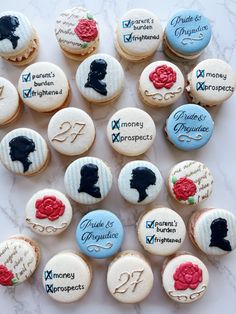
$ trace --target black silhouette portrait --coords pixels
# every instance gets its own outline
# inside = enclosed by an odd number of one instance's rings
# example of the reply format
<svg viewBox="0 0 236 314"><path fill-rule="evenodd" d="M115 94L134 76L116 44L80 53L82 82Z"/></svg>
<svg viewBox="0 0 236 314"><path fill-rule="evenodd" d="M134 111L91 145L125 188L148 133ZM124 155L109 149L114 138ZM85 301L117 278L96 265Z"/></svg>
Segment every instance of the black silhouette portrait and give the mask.
<svg viewBox="0 0 236 314"><path fill-rule="evenodd" d="M138 202L142 202L148 195L146 192L146 189L151 185L155 185L156 183L156 176L154 172L150 169L146 167L138 167L132 170L132 177L130 181L130 188L138 190L139 196Z"/></svg>
<svg viewBox="0 0 236 314"><path fill-rule="evenodd" d="M2 16L0 19L0 40L2 40L6 39L10 40L13 48L14 49L17 47L18 41L20 37L16 36L14 33L16 29L19 25L19 21L17 17L15 16L5 15L7 16Z"/></svg>
<svg viewBox="0 0 236 314"><path fill-rule="evenodd" d="M32 163L28 158L29 154L35 151L35 144L32 139L29 138L25 136L18 136L14 138L9 142L10 150L10 156L12 161L19 161L21 162L23 166L24 172L28 171L29 167Z"/></svg>
<svg viewBox="0 0 236 314"><path fill-rule="evenodd" d="M90 68L90 72L89 72L86 84L83 86L90 88L92 88L97 92L105 96L107 95L106 83L101 81L105 78L105 77L107 73L106 71L107 67L107 64L105 60L101 59L96 59L91 63Z"/></svg>
<svg viewBox="0 0 236 314"><path fill-rule="evenodd" d="M210 227L211 229L211 234L210 247L217 247L225 251L231 251L232 249L230 243L230 241L225 239L226 236L227 238L228 228L226 219L222 218L218 218L214 220L213 220Z"/></svg>
<svg viewBox="0 0 236 314"><path fill-rule="evenodd" d="M94 185L98 182L99 177L98 174L98 169L97 165L91 163L83 165L80 172L81 177L80 182L80 186L78 190L79 193L82 192L86 193L96 198L101 198L101 195L100 188L97 186Z"/></svg>

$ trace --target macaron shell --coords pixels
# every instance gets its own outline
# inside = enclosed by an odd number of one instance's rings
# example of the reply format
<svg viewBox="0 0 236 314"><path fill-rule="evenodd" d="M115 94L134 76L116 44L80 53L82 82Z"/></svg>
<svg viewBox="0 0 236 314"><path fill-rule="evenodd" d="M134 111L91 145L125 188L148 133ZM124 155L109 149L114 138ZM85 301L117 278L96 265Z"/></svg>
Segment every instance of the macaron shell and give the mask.
<svg viewBox="0 0 236 314"><path fill-rule="evenodd" d="M62 69L56 65L52 63L46 62L37 62L25 68L20 77L18 83L18 90L21 98L27 106L34 110L41 112L51 112L63 106L67 99L69 94L69 84L66 76Z"/></svg>
<svg viewBox="0 0 236 314"><path fill-rule="evenodd" d="M0 77L0 126L4 125L5 124L9 121L15 116L19 109L20 104L19 103L19 96L17 91L13 84L9 81L4 78Z"/></svg>
<svg viewBox="0 0 236 314"><path fill-rule="evenodd" d="M117 216L111 212L106 210L94 210L85 215L81 220L78 225L76 231L76 237L77 243L82 253L92 258L102 259L107 258L113 255L118 252L123 241L124 235L124 230L121 222Z"/></svg>
<svg viewBox="0 0 236 314"><path fill-rule="evenodd" d="M25 208L26 222L31 229L35 232L41 235L56 235L61 233L66 230L70 223L72 218L72 208L70 203L63 193L53 189L44 189L34 194L27 203ZM50 208L47 209L48 205ZM53 208L53 211L50 210Z"/></svg>
<svg viewBox="0 0 236 314"><path fill-rule="evenodd" d="M64 303L71 303L76 301L82 298L87 292L91 283L92 275L89 266L85 260L80 256L71 252L61 252L50 259L46 265L43 272L43 285L45 290L48 295L56 301Z"/></svg>
<svg viewBox="0 0 236 314"><path fill-rule="evenodd" d="M167 134L168 138L177 148L185 151L189 151L201 148L202 147L207 144L211 137L213 132L214 123L209 112L200 106L193 104L187 104L179 107L173 111L167 120L165 130Z"/></svg>
<svg viewBox="0 0 236 314"><path fill-rule="evenodd" d="M19 128L12 131L5 135L0 144L0 158L4 166L9 170L16 174L23 175L32 175L37 173L43 169L47 165L49 158L49 151L46 143L42 136L34 130L26 128Z"/></svg>
<svg viewBox="0 0 236 314"><path fill-rule="evenodd" d="M182 94L184 90L184 78L182 73L178 67L172 63L165 61L157 61L148 65L143 71L140 77L139 82L139 90L144 101L147 104L158 107L168 106L178 100Z"/></svg>
<svg viewBox="0 0 236 314"><path fill-rule="evenodd" d="M186 233L186 229L185 224L181 216L174 211L168 208L163 207L159 207L148 211L143 213L140 218L137 225L137 229L138 237L139 241L145 250L154 255L167 256L172 254L176 252L180 247L183 243Z"/></svg>
<svg viewBox="0 0 236 314"><path fill-rule="evenodd" d="M194 224L194 230L193 234L194 236L194 240L198 247L205 253L211 255L224 255L233 251L236 247L236 217L230 212L226 210L222 209L214 208L215 209L210 209L201 214Z"/></svg>
<svg viewBox="0 0 236 314"><path fill-rule="evenodd" d="M11 40L8 39L8 32L3 34L0 41L0 55L4 57L9 57L14 56L20 53L29 47L31 41L34 37L35 31L29 20L26 16L19 12L13 11L6 11L0 13L0 27L5 29L5 24L7 21L7 25L11 24L11 29L7 30L13 35ZM10 16L9 21L3 16Z"/></svg>
<svg viewBox="0 0 236 314"><path fill-rule="evenodd" d="M213 178L211 173L207 166L200 162L191 160L187 160L179 163L174 166L171 170L169 175L168 182L169 191L175 200L183 204L190 205L197 204L207 199L211 195L213 187Z"/></svg>
<svg viewBox="0 0 236 314"><path fill-rule="evenodd" d="M135 254L135 252L129 252L123 251L119 257L112 261L108 268L107 277L107 283L109 291L114 298L123 303L136 303L140 302L148 296L153 286L154 276L151 267L144 257L139 256L142 254Z"/></svg>
<svg viewBox="0 0 236 314"><path fill-rule="evenodd" d="M122 196L129 202L133 204L137 204L142 205L148 204L155 200L161 190L163 183L163 179L159 170L155 165L149 162L142 160L137 160L127 163L121 170L118 180L118 184L119 190Z"/></svg>
<svg viewBox="0 0 236 314"><path fill-rule="evenodd" d="M95 135L95 129L93 121L88 114L84 111L80 109L76 108L66 108L59 111L55 114L53 116L49 122L48 129L48 137L50 142L54 149L63 154L71 156L78 155L82 154L90 148L94 141Z"/></svg>
<svg viewBox="0 0 236 314"><path fill-rule="evenodd" d="M121 64L113 57L109 55L105 54L94 54L83 61L79 66L76 73L76 83L80 92L84 98L90 101L98 104L107 102L119 96L122 91L124 84L124 73ZM95 71L95 68L100 69Z"/></svg>
<svg viewBox="0 0 236 314"><path fill-rule="evenodd" d="M188 77L190 85L186 88L193 100L202 105L209 106L213 106L222 104L225 101L232 96L236 86L236 77L231 66L222 60L216 59L208 59L199 63L193 70Z"/></svg>
<svg viewBox="0 0 236 314"><path fill-rule="evenodd" d="M97 158L93 157L84 157L76 160L69 165L65 173L64 180L65 188L68 195L75 201L82 204L94 204L99 202L103 200L108 194L111 188L112 184L112 174L110 168L101 160Z"/></svg>
<svg viewBox="0 0 236 314"><path fill-rule="evenodd" d="M162 39L163 31L158 19L156 15L151 12L147 10L141 9L134 9L127 12L119 19L116 32L118 46L123 50L125 54L136 57L147 57L151 55L156 51L160 44Z"/></svg>
<svg viewBox="0 0 236 314"><path fill-rule="evenodd" d="M182 303L190 303L196 301L202 297L205 293L207 289L209 280L209 276L208 271L206 267L203 262L196 257L191 255L184 255L184 254L175 257L168 262L165 267L162 274L162 280L163 286L166 292L171 299L177 302ZM189 268L191 272L191 276L185 275L185 267Z"/></svg>
<svg viewBox="0 0 236 314"><path fill-rule="evenodd" d="M169 44L173 49L182 54L190 55L194 55L200 52L209 44L211 37L211 26L208 19L200 12L195 10L187 9L185 10L181 10L175 13L169 20L166 27L165 32L167 40Z"/></svg>
<svg viewBox="0 0 236 314"><path fill-rule="evenodd" d="M12 279L7 282L0 282L1 285L6 285L11 286L20 284L26 280L32 275L35 270L37 266L37 257L34 248L27 242L22 239L16 239L12 238L0 243L0 267L3 268L4 266L4 270L8 276L10 271Z"/></svg>

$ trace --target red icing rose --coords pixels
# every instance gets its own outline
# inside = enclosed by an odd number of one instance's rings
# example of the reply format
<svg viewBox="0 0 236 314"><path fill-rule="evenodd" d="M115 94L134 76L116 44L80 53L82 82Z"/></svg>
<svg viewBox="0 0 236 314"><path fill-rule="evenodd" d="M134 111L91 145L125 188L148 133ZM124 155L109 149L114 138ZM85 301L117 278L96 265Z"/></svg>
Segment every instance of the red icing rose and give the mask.
<svg viewBox="0 0 236 314"><path fill-rule="evenodd" d="M13 281L11 281L15 278L14 277L13 273L7 269L8 268L3 265L0 265L0 284L4 286L11 286L13 285Z"/></svg>
<svg viewBox="0 0 236 314"><path fill-rule="evenodd" d="M202 280L202 270L196 265L191 262L187 262L182 264L176 269L176 270L173 276L173 277L175 281L175 285L174 283L175 290L185 290L189 288L193 290L197 288L200 282L201 284Z"/></svg>
<svg viewBox="0 0 236 314"><path fill-rule="evenodd" d="M176 81L176 73L172 68L167 66L168 65L163 65L159 66L153 71L149 74L149 78L152 82L154 86L156 89L160 89L164 87L167 89L169 89L173 86Z"/></svg>
<svg viewBox="0 0 236 314"><path fill-rule="evenodd" d="M98 35L98 31L96 23L96 21L91 19L81 19L78 23L74 30L77 35L82 41L86 42L90 42L96 39L97 35Z"/></svg>
<svg viewBox="0 0 236 314"><path fill-rule="evenodd" d="M188 198L195 195L197 188L195 184L192 180L185 177L181 178L175 182L173 187L173 191L175 195L178 200L188 200Z"/></svg>
<svg viewBox="0 0 236 314"><path fill-rule="evenodd" d="M64 214L65 209L65 205L63 204L61 200L58 199L54 196L45 196L41 199L38 199L35 204L36 210L36 218L40 219L44 219L46 218L50 220L51 221L53 221L57 219Z"/></svg>

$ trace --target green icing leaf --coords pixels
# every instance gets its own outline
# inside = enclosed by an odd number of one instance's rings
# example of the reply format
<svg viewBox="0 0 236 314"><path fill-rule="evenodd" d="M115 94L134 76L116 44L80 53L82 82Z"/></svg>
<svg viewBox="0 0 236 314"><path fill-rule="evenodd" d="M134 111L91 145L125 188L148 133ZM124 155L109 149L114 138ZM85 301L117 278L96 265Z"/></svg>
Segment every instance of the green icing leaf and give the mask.
<svg viewBox="0 0 236 314"><path fill-rule="evenodd" d="M173 176L171 181L172 181L173 184L175 184L177 180L178 179L174 176Z"/></svg>
<svg viewBox="0 0 236 314"><path fill-rule="evenodd" d="M88 44L86 43L84 43L80 46L83 48L87 48L88 46Z"/></svg>
<svg viewBox="0 0 236 314"><path fill-rule="evenodd" d="M87 18L91 20L93 19L93 18L92 14L88 13L87 14Z"/></svg>
<svg viewBox="0 0 236 314"><path fill-rule="evenodd" d="M195 201L193 197L189 197L188 200L189 204L194 204L195 202Z"/></svg>
<svg viewBox="0 0 236 314"><path fill-rule="evenodd" d="M18 282L16 278L13 278L12 280L12 284L16 284Z"/></svg>

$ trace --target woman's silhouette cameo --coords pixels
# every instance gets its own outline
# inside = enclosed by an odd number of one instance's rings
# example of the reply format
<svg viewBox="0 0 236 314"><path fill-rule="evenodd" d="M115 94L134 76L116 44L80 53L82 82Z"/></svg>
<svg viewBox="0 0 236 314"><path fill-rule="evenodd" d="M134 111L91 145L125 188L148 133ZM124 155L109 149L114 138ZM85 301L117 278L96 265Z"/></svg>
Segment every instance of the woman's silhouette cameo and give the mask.
<svg viewBox="0 0 236 314"><path fill-rule="evenodd" d="M211 234L210 247L218 247L223 250L226 251L231 251L232 249L230 243L230 241L223 238L227 237L228 229L227 223L226 219L222 218L218 218L214 220L213 220L210 227L211 229Z"/></svg>
<svg viewBox="0 0 236 314"><path fill-rule="evenodd" d="M10 154L9 152L12 161L19 161L21 162L23 166L24 172L28 171L29 167L32 163L28 158L30 153L34 152L35 150L35 144L32 139L29 138L25 136L18 136L14 138L9 142L10 150Z"/></svg>
<svg viewBox="0 0 236 314"><path fill-rule="evenodd" d="M151 185L155 185L156 183L156 177L154 172L150 169L146 167L138 167L132 170L132 177L130 181L130 188L138 190L139 196L138 202L142 202L148 195L146 192L146 189Z"/></svg>
<svg viewBox="0 0 236 314"><path fill-rule="evenodd" d="M18 41L20 37L16 36L14 33L16 29L19 25L19 21L17 17L15 16L5 15L7 16L2 16L0 19L0 40L2 40L7 39L11 41L13 49L14 49L17 47Z"/></svg>
<svg viewBox="0 0 236 314"><path fill-rule="evenodd" d="M101 198L101 195L100 188L97 186L94 185L98 182L99 177L98 174L98 169L97 165L90 163L82 166L80 173L81 177L80 182L80 186L78 190L79 194L80 192L84 192L96 198Z"/></svg>
<svg viewBox="0 0 236 314"><path fill-rule="evenodd" d="M101 81L105 78L105 77L107 73L106 71L107 67L107 64L105 60L101 59L96 59L91 63L90 67L90 71L88 74L88 76L86 84L83 86L90 88L92 88L99 93L105 96L107 95L106 83Z"/></svg>

